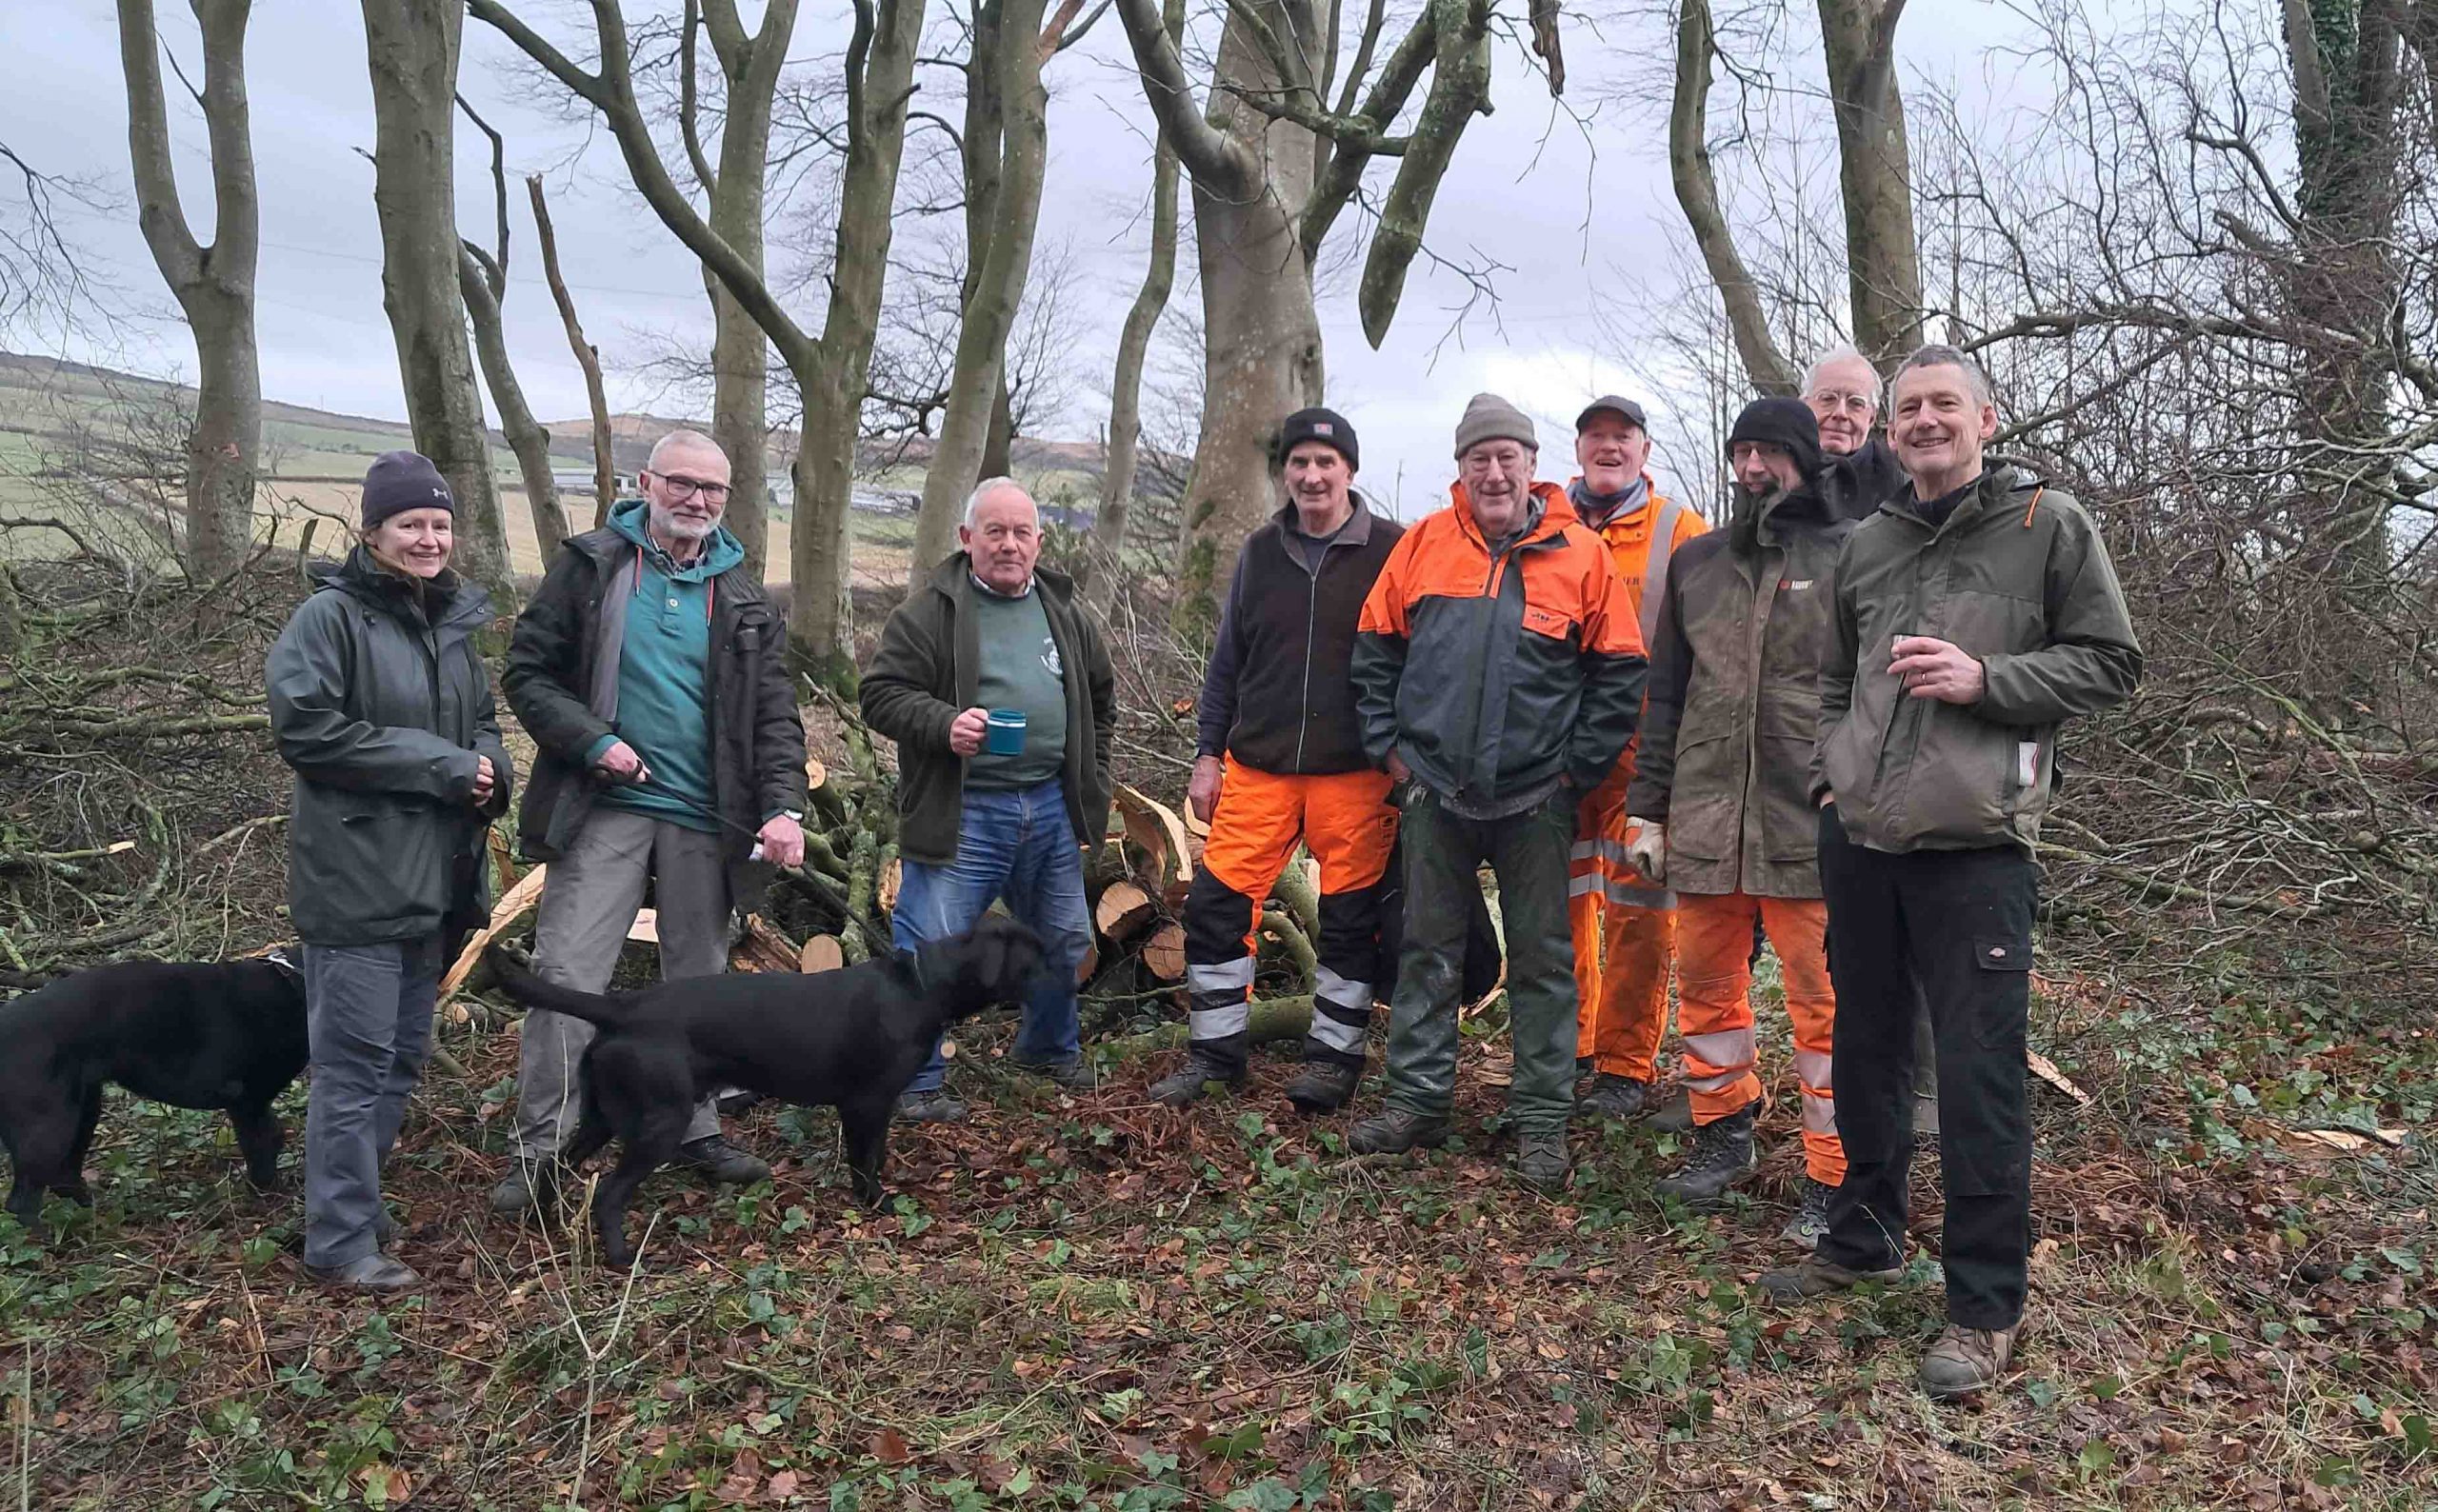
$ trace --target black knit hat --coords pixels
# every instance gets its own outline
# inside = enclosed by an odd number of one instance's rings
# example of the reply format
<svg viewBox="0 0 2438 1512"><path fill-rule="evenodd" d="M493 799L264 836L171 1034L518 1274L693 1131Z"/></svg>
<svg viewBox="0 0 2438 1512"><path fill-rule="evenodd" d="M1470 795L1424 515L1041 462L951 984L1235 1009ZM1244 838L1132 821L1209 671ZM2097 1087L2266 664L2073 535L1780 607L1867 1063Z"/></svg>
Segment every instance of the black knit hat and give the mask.
<svg viewBox="0 0 2438 1512"><path fill-rule="evenodd" d="M1729 452L1739 441L1777 445L1790 453L1802 477L1809 479L1826 465L1819 440L1817 419L1803 401L1788 397L1767 397L1750 402L1739 415L1727 442Z"/></svg>
<svg viewBox="0 0 2438 1512"><path fill-rule="evenodd" d="M361 497L361 526L369 531L392 515L414 508L436 507L453 512L453 496L432 461L411 450L393 450L378 455L367 472Z"/></svg>
<svg viewBox="0 0 2438 1512"><path fill-rule="evenodd" d="M1273 453L1273 464L1282 468L1289 452L1300 443L1317 441L1336 448L1345 458L1350 472L1359 470L1359 448L1355 430L1343 416L1329 408L1314 407L1299 410L1288 417L1281 426Z"/></svg>

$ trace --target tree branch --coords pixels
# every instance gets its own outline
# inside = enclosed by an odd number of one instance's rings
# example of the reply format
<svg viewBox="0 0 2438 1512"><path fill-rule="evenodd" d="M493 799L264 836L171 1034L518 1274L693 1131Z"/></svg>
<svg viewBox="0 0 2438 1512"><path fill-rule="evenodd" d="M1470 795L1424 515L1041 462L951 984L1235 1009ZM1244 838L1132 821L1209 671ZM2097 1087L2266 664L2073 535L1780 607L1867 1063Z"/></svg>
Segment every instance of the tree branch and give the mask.
<svg viewBox="0 0 2438 1512"><path fill-rule="evenodd" d="M496 232L495 253L488 255L470 243L465 244L478 258L494 303L504 298L509 257L510 234L508 193L504 162L504 137L477 113L460 91L454 96L459 109L490 142Z"/></svg>
<svg viewBox="0 0 2438 1512"><path fill-rule="evenodd" d="M679 55L680 84L679 124L682 142L691 171L707 195L717 195L717 175L709 159L700 135L696 32L702 21L697 0L687 0L681 21Z"/></svg>
<svg viewBox="0 0 2438 1512"><path fill-rule="evenodd" d="M1673 92L1669 131L1669 156L1674 191L1725 309L1739 358L1749 380L1766 394L1793 394L1800 385L1796 373L1770 335L1756 283L1736 249L1720 203L1707 140L1707 99L1712 78L1710 60L1716 45L1708 0L1681 0Z"/></svg>
<svg viewBox="0 0 2438 1512"><path fill-rule="evenodd" d="M1169 142L1189 174L1215 193L1239 195L1249 193L1257 172L1246 150L1211 125L1198 107L1175 45L1163 26L1156 0L1116 0L1117 11L1137 64L1147 99L1158 121L1163 137Z"/></svg>

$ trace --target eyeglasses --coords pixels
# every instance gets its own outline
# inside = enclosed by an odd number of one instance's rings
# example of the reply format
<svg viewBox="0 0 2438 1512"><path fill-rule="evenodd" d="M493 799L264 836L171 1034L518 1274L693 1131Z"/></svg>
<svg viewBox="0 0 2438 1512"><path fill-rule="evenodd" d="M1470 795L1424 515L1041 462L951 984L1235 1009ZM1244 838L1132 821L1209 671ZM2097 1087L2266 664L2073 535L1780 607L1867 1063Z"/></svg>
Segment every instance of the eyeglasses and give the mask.
<svg viewBox="0 0 2438 1512"><path fill-rule="evenodd" d="M1817 409L1824 409L1829 412L1843 411L1853 414L1868 414L1876 411L1878 405L1875 396L1867 394L1828 390L1810 392L1805 396L1806 403Z"/></svg>
<svg viewBox="0 0 2438 1512"><path fill-rule="evenodd" d="M730 494L730 485L696 479L679 474L652 473L674 499L681 500L699 494L713 504L724 502Z"/></svg>

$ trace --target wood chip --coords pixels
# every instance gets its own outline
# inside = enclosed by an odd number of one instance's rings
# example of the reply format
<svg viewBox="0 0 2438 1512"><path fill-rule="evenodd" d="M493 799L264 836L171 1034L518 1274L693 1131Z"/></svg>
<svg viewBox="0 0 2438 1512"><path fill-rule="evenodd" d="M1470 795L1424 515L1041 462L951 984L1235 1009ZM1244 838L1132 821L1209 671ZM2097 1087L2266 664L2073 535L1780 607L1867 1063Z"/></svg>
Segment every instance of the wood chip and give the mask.
<svg viewBox="0 0 2438 1512"><path fill-rule="evenodd" d="M2050 1060L2037 1052L2028 1049L2026 1058L2028 1066L2043 1080L2069 1097L2080 1106L2087 1107L2092 1104L2092 1098L2061 1071Z"/></svg>

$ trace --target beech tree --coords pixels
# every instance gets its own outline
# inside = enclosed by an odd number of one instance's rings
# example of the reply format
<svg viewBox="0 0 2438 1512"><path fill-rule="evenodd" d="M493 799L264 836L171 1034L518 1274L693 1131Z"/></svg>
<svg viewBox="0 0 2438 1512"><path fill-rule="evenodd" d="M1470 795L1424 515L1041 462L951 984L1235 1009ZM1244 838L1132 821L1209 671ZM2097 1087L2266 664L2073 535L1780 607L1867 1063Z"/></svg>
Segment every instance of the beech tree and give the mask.
<svg viewBox="0 0 2438 1512"><path fill-rule="evenodd" d="M197 393L184 464L185 557L190 573L214 578L242 563L250 542L260 453L262 403L254 304L259 241L259 209L251 144L244 53L250 0L190 0L202 32L203 86L198 96L206 121L212 189L213 241L200 243L184 213L172 164L153 0L118 0L121 55L129 104L129 137L140 228L156 265L185 315L197 354Z"/></svg>

